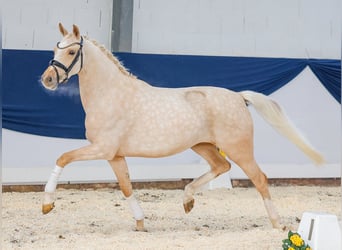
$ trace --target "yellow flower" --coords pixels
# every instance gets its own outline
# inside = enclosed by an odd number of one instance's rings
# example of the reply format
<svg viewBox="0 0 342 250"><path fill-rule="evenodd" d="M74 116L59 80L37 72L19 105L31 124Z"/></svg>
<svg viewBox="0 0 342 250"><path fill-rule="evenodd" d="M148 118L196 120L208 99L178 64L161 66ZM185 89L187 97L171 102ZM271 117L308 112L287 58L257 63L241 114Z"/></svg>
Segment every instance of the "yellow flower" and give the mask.
<svg viewBox="0 0 342 250"><path fill-rule="evenodd" d="M290 241L296 246L301 246L305 243L304 242L298 234L294 234L290 237Z"/></svg>
<svg viewBox="0 0 342 250"><path fill-rule="evenodd" d="M306 247L306 249L304 250L312 250L311 247Z"/></svg>
<svg viewBox="0 0 342 250"><path fill-rule="evenodd" d="M294 248L290 247L289 246L288 250L296 250Z"/></svg>

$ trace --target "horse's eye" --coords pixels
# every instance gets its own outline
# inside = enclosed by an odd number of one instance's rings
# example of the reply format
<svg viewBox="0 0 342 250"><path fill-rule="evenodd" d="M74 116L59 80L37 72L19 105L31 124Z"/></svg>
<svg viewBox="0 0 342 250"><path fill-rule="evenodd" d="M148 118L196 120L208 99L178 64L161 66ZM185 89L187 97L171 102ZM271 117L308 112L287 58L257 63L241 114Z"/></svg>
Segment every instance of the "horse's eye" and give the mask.
<svg viewBox="0 0 342 250"><path fill-rule="evenodd" d="M69 55L75 55L75 51L73 50L71 50L67 53L69 53Z"/></svg>

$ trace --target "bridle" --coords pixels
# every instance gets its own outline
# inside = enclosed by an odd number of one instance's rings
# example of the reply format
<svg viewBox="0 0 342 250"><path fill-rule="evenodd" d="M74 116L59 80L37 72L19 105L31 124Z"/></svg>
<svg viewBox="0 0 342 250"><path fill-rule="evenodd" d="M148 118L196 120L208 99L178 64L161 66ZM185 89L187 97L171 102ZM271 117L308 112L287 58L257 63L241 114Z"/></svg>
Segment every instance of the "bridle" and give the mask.
<svg viewBox="0 0 342 250"><path fill-rule="evenodd" d="M53 67L56 73L57 79L57 83L63 83L65 82L69 79L68 75L72 69L79 59L80 56L81 58L81 63L79 71L80 72L83 66L83 54L82 50L83 46L83 38L81 35L81 39L80 42L75 42L64 47L60 47L60 42L57 43L57 48L61 49L65 49L70 47L74 45L78 45L80 46L78 50L76 55L70 65L67 68L65 65L58 61L53 59L49 63L49 65ZM62 69L65 73L65 78L60 82L60 77L58 73L57 67Z"/></svg>

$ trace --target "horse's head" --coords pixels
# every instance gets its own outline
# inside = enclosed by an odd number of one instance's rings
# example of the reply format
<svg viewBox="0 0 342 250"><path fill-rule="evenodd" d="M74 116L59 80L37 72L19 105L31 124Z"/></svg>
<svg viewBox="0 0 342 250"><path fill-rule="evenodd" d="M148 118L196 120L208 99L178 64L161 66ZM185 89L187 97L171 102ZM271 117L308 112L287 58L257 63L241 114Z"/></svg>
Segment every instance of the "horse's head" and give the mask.
<svg viewBox="0 0 342 250"><path fill-rule="evenodd" d="M57 43L56 47L54 49L54 58L50 61L49 66L45 71L41 77L41 81L44 87L51 90L56 90L59 83L65 83L72 76L79 73L82 68L83 64L83 39L79 32L79 28L75 25L73 25L73 32L69 33L63 26L60 22L59 25L59 29L63 37L61 41Z"/></svg>

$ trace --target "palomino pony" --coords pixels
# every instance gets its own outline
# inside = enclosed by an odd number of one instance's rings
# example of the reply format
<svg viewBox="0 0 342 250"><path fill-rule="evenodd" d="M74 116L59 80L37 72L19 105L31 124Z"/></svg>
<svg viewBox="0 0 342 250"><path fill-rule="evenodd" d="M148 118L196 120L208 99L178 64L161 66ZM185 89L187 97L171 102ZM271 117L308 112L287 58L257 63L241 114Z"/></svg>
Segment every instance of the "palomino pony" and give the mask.
<svg viewBox="0 0 342 250"><path fill-rule="evenodd" d="M213 87L167 88L154 87L131 75L110 52L95 42L81 36L78 26L74 25L71 34L59 23L59 29L63 37L54 50L54 58L40 79L45 88L55 90L59 84L66 82L72 75L78 74L81 101L86 115L85 123L87 140L91 143L84 147L65 153L57 159L56 165L46 185L42 210L44 214L49 213L54 207L54 196L59 176L66 165L74 161L102 159L107 160L115 173L121 189L128 202L136 222L136 230L144 231L144 214L133 194L132 187L125 157L160 157L172 155L190 148L205 159L211 167L210 171L196 179L185 187L183 203L186 214L190 212L194 204L193 195L200 187L231 168L231 163L220 154L217 148L219 148L246 173L262 196L267 211L273 227L282 228L279 215L272 203L265 174L261 171L254 158L253 145L253 125L250 113L246 104L252 104L267 122L296 145L317 164L324 162L322 156L314 150L291 124L283 113L279 105L262 94L246 91L237 93L226 89Z"/></svg>

